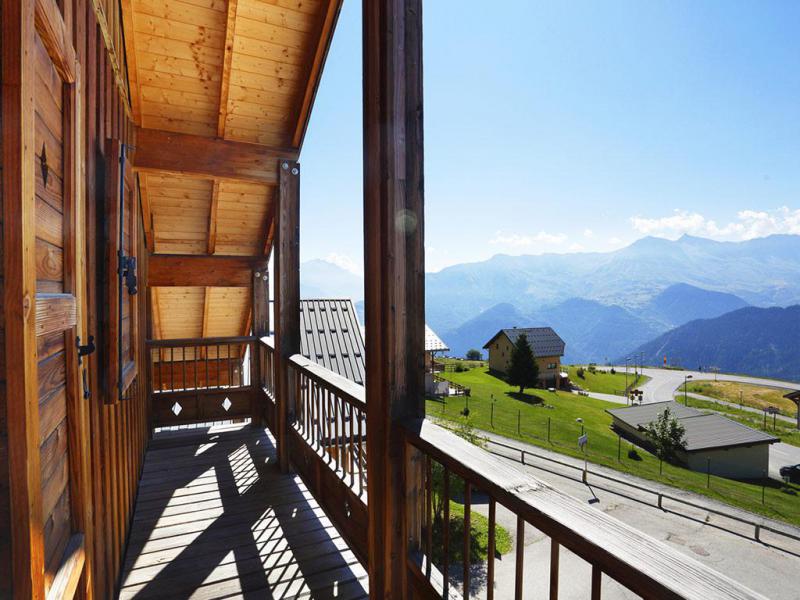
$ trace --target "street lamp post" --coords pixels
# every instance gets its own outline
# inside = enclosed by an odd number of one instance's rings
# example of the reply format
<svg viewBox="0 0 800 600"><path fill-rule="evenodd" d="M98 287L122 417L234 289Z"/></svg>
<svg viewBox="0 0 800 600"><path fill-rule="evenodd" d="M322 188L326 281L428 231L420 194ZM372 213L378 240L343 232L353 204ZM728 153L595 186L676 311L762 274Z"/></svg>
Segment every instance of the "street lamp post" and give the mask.
<svg viewBox="0 0 800 600"><path fill-rule="evenodd" d="M627 397L628 393L628 372L630 357L626 357L625 362L625 394Z"/></svg>
<svg viewBox="0 0 800 600"><path fill-rule="evenodd" d="M688 380L693 378L693 376L691 375L685 375L684 380L684 403L687 407L688 405L688 397L687 388Z"/></svg>

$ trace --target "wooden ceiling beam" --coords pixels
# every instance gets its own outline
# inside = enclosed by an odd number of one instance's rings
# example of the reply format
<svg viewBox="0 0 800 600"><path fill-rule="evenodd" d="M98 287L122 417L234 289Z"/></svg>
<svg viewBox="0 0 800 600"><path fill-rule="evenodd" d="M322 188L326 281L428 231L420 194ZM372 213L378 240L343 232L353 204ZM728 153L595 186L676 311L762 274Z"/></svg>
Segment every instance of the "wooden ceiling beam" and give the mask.
<svg viewBox="0 0 800 600"><path fill-rule="evenodd" d="M134 161L134 169L139 172L150 172L171 173L209 179L241 180L273 185L277 185L277 159L294 160L299 152L286 148L279 148L186 134L136 127L136 151Z"/></svg>
<svg viewBox="0 0 800 600"><path fill-rule="evenodd" d="M194 286L205 287L250 287L252 283L252 270L256 268L266 268L266 259L262 257L190 255L170 255L154 254L149 257L147 286L156 287Z"/></svg>
<svg viewBox="0 0 800 600"><path fill-rule="evenodd" d="M218 124L217 131L218 137L224 140L228 109L230 77L233 52L236 20L238 4L238 0L228 0L227 11L226 31L224 53L223 66L220 84L219 105Z"/></svg>
<svg viewBox="0 0 800 600"><path fill-rule="evenodd" d="M341 8L343 0L327 0L324 14L319 26L316 37L317 43L309 57L310 66L305 88L298 111L295 129L292 136L292 147L301 148L319 84L323 67L331 44L333 34Z"/></svg>

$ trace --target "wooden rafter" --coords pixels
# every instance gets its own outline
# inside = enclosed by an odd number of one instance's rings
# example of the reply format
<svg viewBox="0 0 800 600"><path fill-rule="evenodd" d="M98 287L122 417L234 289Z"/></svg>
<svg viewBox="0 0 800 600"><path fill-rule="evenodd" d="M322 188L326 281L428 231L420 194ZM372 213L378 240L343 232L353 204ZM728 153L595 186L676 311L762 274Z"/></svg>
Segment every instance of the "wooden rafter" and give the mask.
<svg viewBox="0 0 800 600"><path fill-rule="evenodd" d="M195 286L204 287L251 287L251 270L262 266L266 261L262 257L188 255L170 255L154 254L149 257L148 284L152 286L169 287Z"/></svg>
<svg viewBox="0 0 800 600"><path fill-rule="evenodd" d="M132 5L132 0L121 0L121 7L125 45L125 59L127 63L127 71L129 87L129 91L132 115L135 122L141 123L141 92L138 79L137 57L135 47L135 36L134 11Z"/></svg>
<svg viewBox="0 0 800 600"><path fill-rule="evenodd" d="M252 326L252 309L246 312L246 318L242 335L249 335L250 330ZM242 346L240 350L240 357L244 359L244 354L246 350L247 346Z"/></svg>
<svg viewBox="0 0 800 600"><path fill-rule="evenodd" d="M153 334L155 339L163 339L163 332L161 322L161 317L158 296L158 288L152 286L151 291L151 302L152 314ZM164 361L164 352L162 348L159 352L159 360Z"/></svg>
<svg viewBox="0 0 800 600"><path fill-rule="evenodd" d="M322 70L329 50L333 34L343 0L327 0L327 5L316 36L317 43L310 57L310 67L305 88L297 115L295 130L292 137L292 147L297 148L301 147L307 127L311 111L318 87Z"/></svg>
<svg viewBox="0 0 800 600"><path fill-rule="evenodd" d="M211 287L205 287L204 294L202 323L201 330L201 338L205 338L208 337L209 318ZM200 358L205 358L207 349L204 345L200 350Z"/></svg>
<svg viewBox="0 0 800 600"><path fill-rule="evenodd" d="M221 182L218 180L214 180L213 185L211 202L209 216L209 226L207 246L207 253L210 255L214 255L216 251L217 225L217 220L219 197Z"/></svg>
<svg viewBox="0 0 800 600"><path fill-rule="evenodd" d="M275 213L274 208L270 213L268 217L267 231L265 239L265 246L263 252L265 256L269 257L273 247L275 231ZM276 204L275 202L272 204Z"/></svg>
<svg viewBox="0 0 800 600"><path fill-rule="evenodd" d="M228 0L227 9L226 34L225 40L224 55L220 86L218 123L217 132L219 138L224 138L228 109L230 77L234 43L236 19L238 4L238 0Z"/></svg>
<svg viewBox="0 0 800 600"><path fill-rule="evenodd" d="M151 252L155 252L154 243L154 237L151 205L147 185L147 173L142 173L137 175L139 184L139 191L141 203L143 226L143 230L146 248Z"/></svg>
<svg viewBox="0 0 800 600"><path fill-rule="evenodd" d="M158 130L136 128L136 163L134 168L139 172L154 172L182 174L200 178L241 180L273 185L277 183L276 161L280 158L296 158L297 152L289 149L272 147Z"/></svg>

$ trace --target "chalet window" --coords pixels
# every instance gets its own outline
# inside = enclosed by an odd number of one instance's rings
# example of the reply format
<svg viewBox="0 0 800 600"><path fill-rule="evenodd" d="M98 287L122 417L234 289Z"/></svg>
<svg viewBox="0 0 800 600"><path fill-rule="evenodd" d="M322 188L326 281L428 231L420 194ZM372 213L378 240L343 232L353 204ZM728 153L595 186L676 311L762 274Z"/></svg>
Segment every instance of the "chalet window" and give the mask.
<svg viewBox="0 0 800 600"><path fill-rule="evenodd" d="M137 374L138 324L137 298L138 196L136 183L129 155L130 148L116 139L108 140L106 151L106 208L105 212L107 285L106 290L107 331L106 336L108 397L112 402L126 398L127 391Z"/></svg>

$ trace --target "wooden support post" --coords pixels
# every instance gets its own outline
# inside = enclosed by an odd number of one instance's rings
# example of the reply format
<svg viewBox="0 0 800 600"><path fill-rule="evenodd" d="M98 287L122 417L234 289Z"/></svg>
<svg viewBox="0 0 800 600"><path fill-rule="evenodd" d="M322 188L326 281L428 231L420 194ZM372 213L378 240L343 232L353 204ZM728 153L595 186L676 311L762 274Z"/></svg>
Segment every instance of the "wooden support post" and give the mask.
<svg viewBox="0 0 800 600"><path fill-rule="evenodd" d="M549 596L550 600L558 600L559 570L559 553L560 547L558 542L551 538L550 567L550 573Z"/></svg>
<svg viewBox="0 0 800 600"><path fill-rule="evenodd" d="M44 554L39 441L39 415L37 379L35 225L34 82L33 52L35 47L34 2L2 1L0 35L3 41L1 64L3 127L2 146L3 262L5 327L6 399L8 470L11 535L11 584L14 599L44 598Z"/></svg>
<svg viewBox="0 0 800 600"><path fill-rule="evenodd" d="M252 333L257 339L269 334L268 276L267 265L265 264L253 270L252 301ZM264 413L261 364L260 356L262 352L262 345L257 341L252 345L251 358L250 356L252 393L251 416L253 425L264 427Z"/></svg>
<svg viewBox="0 0 800 600"><path fill-rule="evenodd" d="M300 168L298 163L289 159L278 161L279 188L277 205L274 261L275 275L275 319L276 373L278 377L278 391L276 398L278 416L277 431L278 456L281 469L285 472L289 470L288 437L288 428L294 417L294 387L289 378L288 358L300 351L300 299L299 276L299 204Z"/></svg>
<svg viewBox="0 0 800 600"><path fill-rule="evenodd" d="M424 242L422 44L421 0L369 0L363 3L364 135L364 205L366 337L366 375L369 519L368 542L370 597L395 599L407 597L406 543L409 532L405 498L409 495L420 498L424 495L413 491L423 483L406 469L402 421L424 418Z"/></svg>

